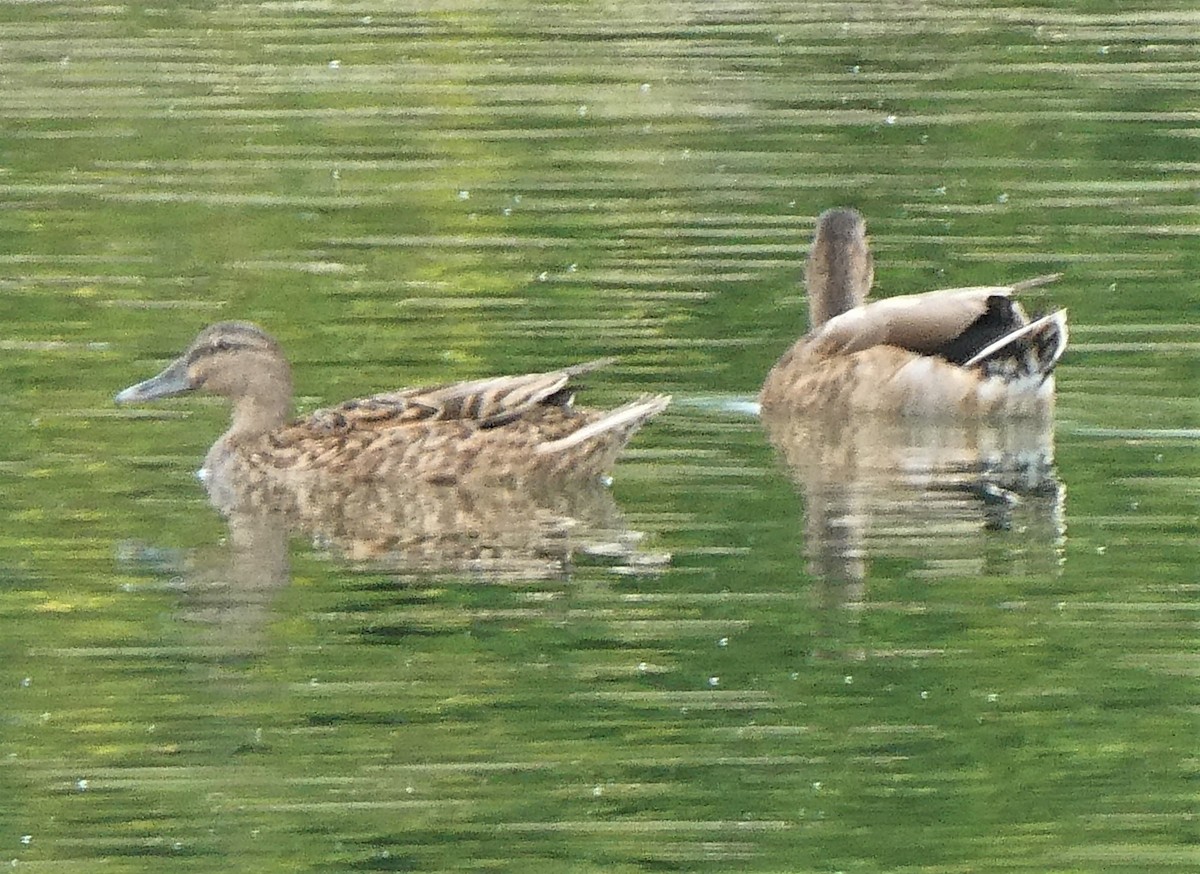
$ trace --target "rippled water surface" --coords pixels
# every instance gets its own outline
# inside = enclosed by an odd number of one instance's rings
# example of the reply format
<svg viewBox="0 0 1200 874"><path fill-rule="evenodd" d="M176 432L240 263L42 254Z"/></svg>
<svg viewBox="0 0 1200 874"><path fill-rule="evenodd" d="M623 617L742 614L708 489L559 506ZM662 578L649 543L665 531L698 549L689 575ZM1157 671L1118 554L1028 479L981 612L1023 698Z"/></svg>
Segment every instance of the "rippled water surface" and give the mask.
<svg viewBox="0 0 1200 874"><path fill-rule="evenodd" d="M311 3L114 5L50 2L0 7L0 678L0 859L27 870L332 871L1197 871L1196 783L1200 381L1199 13L1189 1L1130 11L1116 4L852 3ZM254 319L280 339L294 366L300 410L406 384L537 370L614 354L620 362L590 377L580 403L611 407L643 392L671 391L674 406L637 436L608 490L550 497L522 494L372 504L370 538L345 521L224 520L192 475L228 417L221 403L198 397L117 410L113 392L154 373L209 321ZM919 458L868 432L794 455L770 445L750 403L769 366L807 324L800 275L815 214L848 203L868 218L880 296L1062 272L1029 306L1069 308L1073 340L1060 368L1055 466L1014 501L1006 483L928 471L941 434ZM889 460L887 476L846 466L846 447ZM429 528L379 531L419 505Z"/></svg>

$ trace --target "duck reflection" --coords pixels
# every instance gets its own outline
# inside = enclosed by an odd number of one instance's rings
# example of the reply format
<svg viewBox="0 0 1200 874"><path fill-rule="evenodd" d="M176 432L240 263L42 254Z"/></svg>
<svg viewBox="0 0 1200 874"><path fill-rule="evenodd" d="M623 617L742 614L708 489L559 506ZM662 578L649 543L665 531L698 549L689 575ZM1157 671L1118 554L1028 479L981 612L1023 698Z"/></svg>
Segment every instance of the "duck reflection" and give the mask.
<svg viewBox="0 0 1200 874"><path fill-rule="evenodd" d="M400 574L464 574L496 579L539 578L569 575L573 555L584 550L641 561L635 545L637 536L628 531L609 489L600 481L525 480L518 483L462 480L447 485L411 480L332 483L320 477L293 479L286 488L241 484L227 480L208 480L211 503L227 518L233 543L255 544L264 528L308 538L315 547L356 566Z"/></svg>
<svg viewBox="0 0 1200 874"><path fill-rule="evenodd" d="M828 585L823 596L841 603L862 602L868 555L917 561L922 575L1055 572L1060 556L1065 491L1053 466L1053 431L1050 421L986 422L925 421L883 417L867 420L831 415L801 419L764 410L763 424L789 475L799 487L805 502L805 546L809 572Z"/></svg>
<svg viewBox="0 0 1200 874"><path fill-rule="evenodd" d="M180 589L180 618L208 629L207 642L237 651L257 650L279 593L291 581L290 542L305 539L322 555L351 574L382 575L393 584L420 583L439 578L507 584L570 580L578 561L603 565L618 573L656 573L668 563L669 555L644 549L641 533L629 529L609 489L600 481L525 480L518 486L491 482L438 485L416 481L355 483L336 488L328 482L299 478L286 488L208 479L209 500L227 521L228 539L217 549L175 556L168 570ZM162 551L126 546L121 550L126 561L163 573Z"/></svg>

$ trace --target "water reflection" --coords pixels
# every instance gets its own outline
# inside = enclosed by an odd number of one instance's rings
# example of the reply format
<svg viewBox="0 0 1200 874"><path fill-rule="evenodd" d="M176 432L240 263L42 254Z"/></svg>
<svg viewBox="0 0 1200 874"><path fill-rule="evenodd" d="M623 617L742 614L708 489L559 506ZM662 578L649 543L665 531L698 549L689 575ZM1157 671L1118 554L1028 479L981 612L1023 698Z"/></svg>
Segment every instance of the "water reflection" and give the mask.
<svg viewBox="0 0 1200 874"><path fill-rule="evenodd" d="M581 548L604 548L612 554L620 553L619 545L637 540L626 528L610 491L600 481L527 480L511 483L461 481L445 485L392 478L334 485L318 477L297 479L288 489L220 482L210 485L211 502L227 517L232 535L259 530L266 518L275 519L282 530L304 535L339 558L397 572L470 574L490 578L539 578L568 574L572 555ZM629 545L627 560L639 561L635 546Z"/></svg>
<svg viewBox="0 0 1200 874"><path fill-rule="evenodd" d="M193 557L178 576L183 594L182 618L211 626L224 646L252 649L270 614L276 593L290 581L288 541L301 537L336 561L355 569L387 574L396 579L447 575L489 582L569 579L577 557L583 554L620 572L653 572L667 565L669 555L642 548L642 533L629 529L608 487L600 480L527 479L518 482L470 481L444 485L398 478L343 482L316 475L295 478L286 486L215 478L205 482L211 503L227 520L229 538L219 554Z"/></svg>
<svg viewBox="0 0 1200 874"><path fill-rule="evenodd" d="M762 421L783 464L805 498L804 540L808 571L823 584L821 598L831 606L863 603L869 558L873 556L916 560L921 575L1053 572L1057 568L1064 537L1064 489L1053 466L1053 423L1049 418L989 422L963 419L935 420L888 417L852 418L843 414L799 418L767 410Z"/></svg>

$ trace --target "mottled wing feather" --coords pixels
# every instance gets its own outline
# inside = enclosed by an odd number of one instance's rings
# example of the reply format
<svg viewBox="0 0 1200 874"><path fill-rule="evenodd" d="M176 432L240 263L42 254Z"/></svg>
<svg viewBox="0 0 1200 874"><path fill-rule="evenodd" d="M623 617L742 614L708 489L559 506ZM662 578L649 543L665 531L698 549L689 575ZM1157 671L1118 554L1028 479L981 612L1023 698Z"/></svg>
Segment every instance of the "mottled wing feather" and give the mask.
<svg viewBox="0 0 1200 874"><path fill-rule="evenodd" d="M520 418L564 389L571 378L609 364L614 359L601 359L550 372L488 378L464 382L409 388L349 401L336 406L319 410L283 429L277 436L282 441L310 439L315 436L334 437L360 431L376 431L435 421L457 421L483 427L495 427Z"/></svg>

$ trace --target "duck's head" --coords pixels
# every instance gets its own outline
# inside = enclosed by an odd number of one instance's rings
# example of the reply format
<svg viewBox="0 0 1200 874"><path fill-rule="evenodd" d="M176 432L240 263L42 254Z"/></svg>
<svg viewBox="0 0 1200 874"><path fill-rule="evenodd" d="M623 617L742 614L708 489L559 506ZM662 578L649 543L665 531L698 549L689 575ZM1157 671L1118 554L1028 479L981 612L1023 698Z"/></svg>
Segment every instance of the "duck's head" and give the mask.
<svg viewBox="0 0 1200 874"><path fill-rule="evenodd" d="M194 391L201 391L229 398L234 404L234 429L265 430L276 427L285 421L291 402L292 387L290 369L277 342L254 324L242 322L221 322L205 328L193 341L185 352L156 376L126 388L115 396L115 402L123 404L150 401Z"/></svg>
<svg viewBox="0 0 1200 874"><path fill-rule="evenodd" d="M864 303L873 283L873 258L869 248L864 219L857 210L850 208L836 208L825 211L819 218L806 266L806 282L809 299L810 329L816 329L830 319Z"/></svg>

